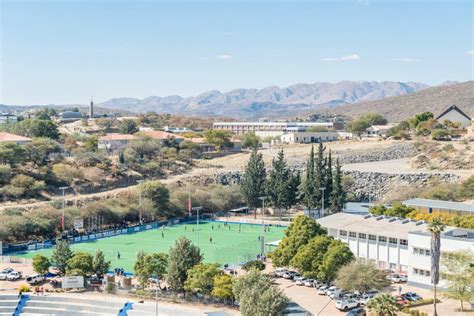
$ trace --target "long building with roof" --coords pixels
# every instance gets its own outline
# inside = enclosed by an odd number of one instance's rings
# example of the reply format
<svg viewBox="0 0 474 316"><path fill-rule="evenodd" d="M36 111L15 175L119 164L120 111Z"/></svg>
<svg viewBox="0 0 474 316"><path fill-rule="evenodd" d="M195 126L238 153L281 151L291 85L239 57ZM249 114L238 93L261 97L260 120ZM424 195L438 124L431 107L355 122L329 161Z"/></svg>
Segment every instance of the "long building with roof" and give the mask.
<svg viewBox="0 0 474 316"><path fill-rule="evenodd" d="M393 217L339 213L318 219L317 221L321 226L327 229L329 235L346 243L356 257L373 261L378 268L391 270L407 274L409 284L422 287L430 287L430 233L426 222ZM447 227L441 237L441 253L446 252L469 249L474 251L474 231L451 227Z"/></svg>
<svg viewBox="0 0 474 316"><path fill-rule="evenodd" d="M444 213L458 215L474 215L474 204L448 201L416 198L404 201L403 204L414 208L422 212L429 213Z"/></svg>

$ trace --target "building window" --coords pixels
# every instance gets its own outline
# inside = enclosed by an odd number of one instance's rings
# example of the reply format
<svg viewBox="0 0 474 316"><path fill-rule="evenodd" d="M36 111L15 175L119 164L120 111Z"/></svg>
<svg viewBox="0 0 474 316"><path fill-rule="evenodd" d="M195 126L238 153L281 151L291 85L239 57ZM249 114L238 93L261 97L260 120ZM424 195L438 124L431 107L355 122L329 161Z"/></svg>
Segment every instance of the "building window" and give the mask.
<svg viewBox="0 0 474 316"><path fill-rule="evenodd" d="M390 263L390 269L395 270L397 268L397 264L395 263Z"/></svg>
<svg viewBox="0 0 474 316"><path fill-rule="evenodd" d="M431 254L430 250L429 249L425 249L425 256L430 256Z"/></svg>
<svg viewBox="0 0 474 316"><path fill-rule="evenodd" d="M397 244L397 239L395 238L391 238L390 236L389 241L389 243L392 244Z"/></svg>
<svg viewBox="0 0 474 316"><path fill-rule="evenodd" d="M379 236L379 242L386 242L387 240L388 239L384 236Z"/></svg>
<svg viewBox="0 0 474 316"><path fill-rule="evenodd" d="M367 237L368 236L364 233L359 233L359 238L362 239L366 239Z"/></svg>
<svg viewBox="0 0 474 316"><path fill-rule="evenodd" d="M353 238L357 237L356 236L356 233L354 232L349 232L349 236Z"/></svg>
<svg viewBox="0 0 474 316"><path fill-rule="evenodd" d="M413 274L419 276L429 277L430 275L430 271L421 269L414 268L413 270Z"/></svg>
<svg viewBox="0 0 474 316"><path fill-rule="evenodd" d="M340 236L347 236L347 231L343 230L340 230L339 232Z"/></svg>
<svg viewBox="0 0 474 316"><path fill-rule="evenodd" d="M408 246L406 245L408 245L408 241L405 239L400 239L400 245Z"/></svg>
<svg viewBox="0 0 474 316"><path fill-rule="evenodd" d="M373 235L369 234L369 240L376 241L376 235Z"/></svg>

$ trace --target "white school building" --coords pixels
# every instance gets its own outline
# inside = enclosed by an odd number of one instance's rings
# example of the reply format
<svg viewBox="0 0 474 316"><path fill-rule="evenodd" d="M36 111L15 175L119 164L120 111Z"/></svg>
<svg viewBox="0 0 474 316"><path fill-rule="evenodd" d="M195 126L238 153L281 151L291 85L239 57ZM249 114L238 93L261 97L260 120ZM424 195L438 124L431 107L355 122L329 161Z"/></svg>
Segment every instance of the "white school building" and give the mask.
<svg viewBox="0 0 474 316"><path fill-rule="evenodd" d="M327 229L329 235L346 243L356 257L374 261L377 267L381 269L389 269L408 274L408 284L421 287L430 287L430 240L431 236L426 222L392 217L338 213L316 220L320 225ZM466 249L474 250L474 231L459 228L447 227L441 237L441 253Z"/></svg>

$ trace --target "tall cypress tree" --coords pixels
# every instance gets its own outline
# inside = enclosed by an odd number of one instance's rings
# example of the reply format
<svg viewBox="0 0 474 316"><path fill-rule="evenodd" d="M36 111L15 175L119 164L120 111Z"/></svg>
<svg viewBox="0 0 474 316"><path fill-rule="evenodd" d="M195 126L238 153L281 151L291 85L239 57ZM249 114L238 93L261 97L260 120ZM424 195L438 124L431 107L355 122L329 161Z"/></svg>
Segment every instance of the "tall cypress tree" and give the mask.
<svg viewBox="0 0 474 316"><path fill-rule="evenodd" d="M332 154L330 149L329 152L326 162L325 175L325 186L326 190L324 191L325 195L325 207L326 209L329 205L329 200L332 193L333 187L333 182L332 161Z"/></svg>
<svg viewBox="0 0 474 316"><path fill-rule="evenodd" d="M284 153L282 149L278 154L276 159L273 159L272 164L272 169L270 172L267 184L266 189L267 194L272 205L280 210L287 207L289 199L289 186L290 174L288 169L284 157Z"/></svg>
<svg viewBox="0 0 474 316"><path fill-rule="evenodd" d="M251 154L244 173L243 179L241 182L241 191L247 204L251 208L257 208L261 202L258 198L265 194L265 188L266 172L265 165L263 161L262 154L255 149L254 149Z"/></svg>
<svg viewBox="0 0 474 316"><path fill-rule="evenodd" d="M335 172L333 182L333 188L331 194L329 198L330 202L329 203L330 212L332 213L341 212L343 209L346 202L346 193L342 185L342 173L341 166L337 158L336 163Z"/></svg>
<svg viewBox="0 0 474 316"><path fill-rule="evenodd" d="M324 151L325 149L322 143L319 143L318 152L315 162L315 185L314 183L317 200L316 198L317 203L316 206L321 206L322 192L319 188L325 188L326 182L325 184L325 179L326 173L325 166Z"/></svg>
<svg viewBox="0 0 474 316"><path fill-rule="evenodd" d="M311 150L306 167L304 181L302 184L303 202L308 209L310 210L315 208L317 203L317 188L315 188L315 160L314 147L312 147Z"/></svg>

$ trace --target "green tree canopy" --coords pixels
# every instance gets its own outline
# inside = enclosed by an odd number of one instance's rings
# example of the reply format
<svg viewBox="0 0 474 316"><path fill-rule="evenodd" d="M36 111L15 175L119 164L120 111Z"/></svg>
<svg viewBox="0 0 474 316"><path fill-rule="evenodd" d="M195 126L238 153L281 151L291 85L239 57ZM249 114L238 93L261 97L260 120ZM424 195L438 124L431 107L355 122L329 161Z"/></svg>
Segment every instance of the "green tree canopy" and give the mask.
<svg viewBox="0 0 474 316"><path fill-rule="evenodd" d="M73 257L73 253L69 246L68 242L65 240L58 239L56 242L55 248L53 251L52 255L51 260L54 265L63 275L65 274L69 267L69 260Z"/></svg>
<svg viewBox="0 0 474 316"><path fill-rule="evenodd" d="M329 282L335 279L337 273L341 267L347 264L354 259L354 256L347 244L344 243L339 240L333 240L329 246L325 255L318 274L318 280L322 280L326 282Z"/></svg>
<svg viewBox="0 0 474 316"><path fill-rule="evenodd" d="M135 120L129 119L124 119L118 123L118 129L120 133L125 134L133 134L139 131L137 122Z"/></svg>
<svg viewBox="0 0 474 316"><path fill-rule="evenodd" d="M376 268L373 262L367 262L363 260L354 260L348 264L340 268L340 269L337 273L337 277L335 281L337 286L344 291L364 293L372 289L381 290L390 285L390 282L386 278L382 271Z"/></svg>
<svg viewBox="0 0 474 316"><path fill-rule="evenodd" d="M168 265L168 272L167 281L169 284L171 289L177 292L182 292L184 289L184 285L188 275L188 270L202 261L202 256L198 247L194 246L189 239L182 237L176 241L174 246L169 250Z"/></svg>
<svg viewBox="0 0 474 316"><path fill-rule="evenodd" d="M75 252L71 258L70 258L67 263L68 267L67 273L68 272L73 270L75 275L78 271L82 275L87 276L85 275L90 275L94 272L93 265L93 257L91 254L84 252Z"/></svg>
<svg viewBox="0 0 474 316"><path fill-rule="evenodd" d="M258 207L260 203L259 197L262 197L265 193L265 186L266 172L265 165L263 161L262 154L255 149L254 149L251 154L246 166L242 181L240 186L241 190L246 202L249 207L254 208Z"/></svg>
<svg viewBox="0 0 474 316"><path fill-rule="evenodd" d="M100 278L108 272L110 268L111 262L105 260L104 254L101 250L97 250L95 253L92 264L92 267L93 273L97 274Z"/></svg>
<svg viewBox="0 0 474 316"><path fill-rule="evenodd" d="M215 275L213 282L213 288L211 294L213 296L225 300L233 298L232 284L233 284L231 275L226 274Z"/></svg>
<svg viewBox="0 0 474 316"><path fill-rule="evenodd" d="M283 293L281 290L271 284L270 277L262 274L256 270L253 269L235 280L233 287L233 291L236 298L240 304L240 311L243 316L266 315L281 315L289 302L288 298Z"/></svg>
<svg viewBox="0 0 474 316"><path fill-rule="evenodd" d="M472 286L474 283L474 252L471 250L461 250L443 254L441 261L442 266L441 273L442 278L447 281L447 288L444 294L448 297L459 301L460 303L461 311L464 311L463 302L470 302L474 301L474 290Z"/></svg>
<svg viewBox="0 0 474 316"><path fill-rule="evenodd" d="M300 247L305 245L313 238L320 235L325 235L326 230L312 219L301 215L294 218L289 227L285 231L285 236L280 243L272 256L273 263L277 266L288 266L293 258L297 253Z"/></svg>
<svg viewBox="0 0 474 316"><path fill-rule="evenodd" d="M49 267L51 266L50 260L46 257L39 254L37 254L32 258L32 262L33 270L39 274L43 275L47 273L49 271Z"/></svg>
<svg viewBox="0 0 474 316"><path fill-rule="evenodd" d="M232 139L232 134L230 131L220 130L208 130L204 132L204 137L206 141L207 142L212 145L215 146L218 151L220 151L227 148L231 148L232 146L231 137Z"/></svg>
<svg viewBox="0 0 474 316"><path fill-rule="evenodd" d="M250 271L251 269L255 269L261 271L263 271L265 268L265 263L260 260L253 260L246 262L243 266L242 264L242 269L246 271Z"/></svg>
<svg viewBox="0 0 474 316"><path fill-rule="evenodd" d="M249 148L254 149L258 148L261 142L259 137L253 132L248 132L250 133L245 134L242 140L242 146L245 148Z"/></svg>
<svg viewBox="0 0 474 316"><path fill-rule="evenodd" d="M378 316L393 316L397 315L397 313L401 308L396 299L392 295L383 293L374 297L374 298L370 299L367 305L370 311L372 311Z"/></svg>
<svg viewBox="0 0 474 316"><path fill-rule="evenodd" d="M148 282L149 278L155 277L161 280L165 274L167 270L168 266L168 255L165 253L158 253L146 254L142 252L137 253L137 258L134 265L134 273L138 276L140 284L144 287Z"/></svg>
<svg viewBox="0 0 474 316"><path fill-rule="evenodd" d="M190 268L187 272L188 276L184 284L184 289L189 292L199 293L204 294L209 294L213 291L214 278L221 273L219 264L198 264Z"/></svg>

